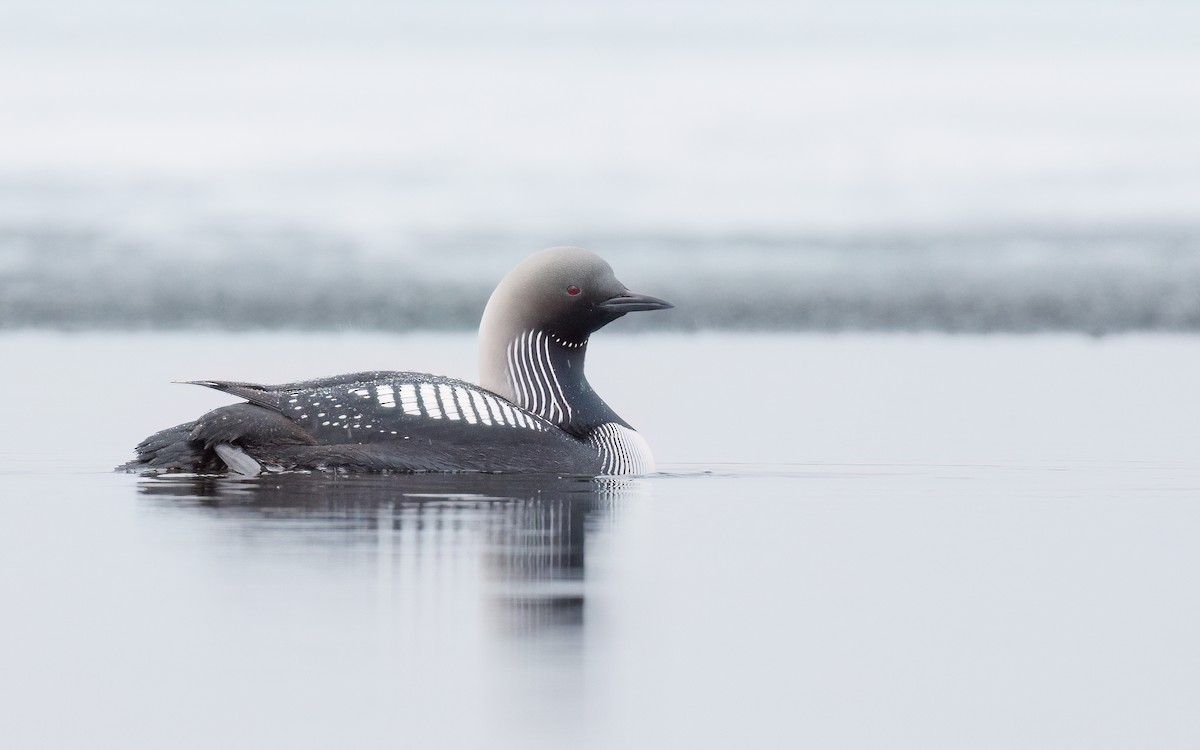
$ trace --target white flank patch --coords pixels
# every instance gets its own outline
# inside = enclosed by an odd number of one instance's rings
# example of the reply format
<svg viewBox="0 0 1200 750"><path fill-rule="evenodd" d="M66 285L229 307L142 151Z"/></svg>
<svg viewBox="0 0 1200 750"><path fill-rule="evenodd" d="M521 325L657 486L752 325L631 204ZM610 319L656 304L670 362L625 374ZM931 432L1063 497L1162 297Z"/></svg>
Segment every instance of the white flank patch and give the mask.
<svg viewBox="0 0 1200 750"><path fill-rule="evenodd" d="M644 474L653 472L656 466L648 444L639 433L616 423L607 423L596 428L588 437L588 442L596 448L603 460L603 473L611 475Z"/></svg>

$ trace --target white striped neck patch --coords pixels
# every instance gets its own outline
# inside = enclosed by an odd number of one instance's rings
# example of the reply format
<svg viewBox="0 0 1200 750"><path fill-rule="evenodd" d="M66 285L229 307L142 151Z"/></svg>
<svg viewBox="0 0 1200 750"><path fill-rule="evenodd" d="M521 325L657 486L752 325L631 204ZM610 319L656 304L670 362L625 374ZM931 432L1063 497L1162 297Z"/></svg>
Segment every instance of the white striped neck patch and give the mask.
<svg viewBox="0 0 1200 750"><path fill-rule="evenodd" d="M560 426L570 425L578 420L579 400L592 392L583 377L583 364L587 341L572 342L542 330L526 330L515 336L506 347L507 377L515 403L522 408Z"/></svg>

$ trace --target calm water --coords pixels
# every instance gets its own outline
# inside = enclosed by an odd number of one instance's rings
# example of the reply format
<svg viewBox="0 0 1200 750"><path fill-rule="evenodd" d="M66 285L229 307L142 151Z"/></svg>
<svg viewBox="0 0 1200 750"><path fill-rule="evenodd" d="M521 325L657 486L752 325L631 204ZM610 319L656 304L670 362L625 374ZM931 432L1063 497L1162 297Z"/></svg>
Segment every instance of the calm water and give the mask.
<svg viewBox="0 0 1200 750"><path fill-rule="evenodd" d="M451 476L371 477L284 476L255 479L142 478L108 472L145 432L223 402L220 394L166 383L172 378L234 376L270 380L325 373L333 351L346 367L413 366L470 377L471 336L59 335L30 333L1 336L9 426L0 437L0 717L5 747L323 747L361 744L424 747L1194 747L1200 736L1198 549L1200 466L1194 457L1200 410L1193 388L1200 352L1193 338L698 336L597 337L591 363L597 388L652 439L664 473L627 480ZM769 365L777 377L748 389L744 380ZM659 353L643 375L627 368Z"/></svg>

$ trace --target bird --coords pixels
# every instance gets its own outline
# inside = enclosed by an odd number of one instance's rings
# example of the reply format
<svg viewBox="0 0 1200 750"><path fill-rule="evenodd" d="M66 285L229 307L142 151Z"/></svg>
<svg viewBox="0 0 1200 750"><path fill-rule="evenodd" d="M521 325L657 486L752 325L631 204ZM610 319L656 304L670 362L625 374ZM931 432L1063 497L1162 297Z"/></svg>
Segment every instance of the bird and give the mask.
<svg viewBox="0 0 1200 750"><path fill-rule="evenodd" d="M149 436L134 448L136 457L117 470L149 474L178 472L251 476L280 472L446 472L549 473L588 476L646 474L654 471L654 459L646 440L593 390L583 374L590 335L630 312L672 309L666 300L629 291L606 261L586 249L565 246L545 249L525 259L502 279L487 302L478 331L479 384L419 372L371 371L276 385L214 380L186 381L244 399Z"/></svg>

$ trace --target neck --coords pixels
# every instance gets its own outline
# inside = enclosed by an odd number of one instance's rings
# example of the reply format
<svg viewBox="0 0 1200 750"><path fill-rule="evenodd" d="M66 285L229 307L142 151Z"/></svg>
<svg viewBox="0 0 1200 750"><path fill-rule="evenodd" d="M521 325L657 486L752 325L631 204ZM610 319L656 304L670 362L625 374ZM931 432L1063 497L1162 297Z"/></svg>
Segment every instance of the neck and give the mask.
<svg viewBox="0 0 1200 750"><path fill-rule="evenodd" d="M593 391L583 374L588 341L569 341L542 330L525 330L512 337L505 347L505 373L504 382L507 392L502 394L519 406L557 425L569 433L582 437L598 424L621 420Z"/></svg>

